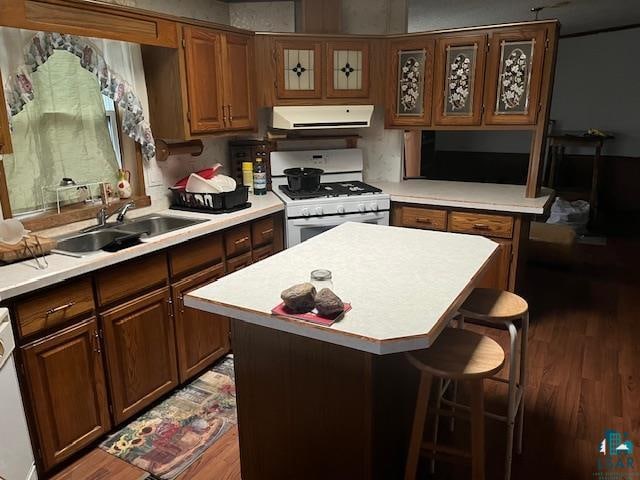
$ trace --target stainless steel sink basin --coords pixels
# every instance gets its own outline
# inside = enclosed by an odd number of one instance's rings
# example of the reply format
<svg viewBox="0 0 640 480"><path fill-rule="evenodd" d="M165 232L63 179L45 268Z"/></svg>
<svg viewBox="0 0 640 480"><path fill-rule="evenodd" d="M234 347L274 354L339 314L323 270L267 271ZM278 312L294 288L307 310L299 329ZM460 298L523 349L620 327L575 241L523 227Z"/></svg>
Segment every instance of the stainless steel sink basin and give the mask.
<svg viewBox="0 0 640 480"><path fill-rule="evenodd" d="M62 253L76 254L80 255L98 251L116 239L121 238L129 234L129 232L113 229L103 229L80 234L69 237L59 239L55 251Z"/></svg>
<svg viewBox="0 0 640 480"><path fill-rule="evenodd" d="M141 233L148 237L152 237L170 232L201 223L207 221L205 220L159 215L155 214L141 217L126 222L120 226L114 228L117 230L122 230L131 233Z"/></svg>

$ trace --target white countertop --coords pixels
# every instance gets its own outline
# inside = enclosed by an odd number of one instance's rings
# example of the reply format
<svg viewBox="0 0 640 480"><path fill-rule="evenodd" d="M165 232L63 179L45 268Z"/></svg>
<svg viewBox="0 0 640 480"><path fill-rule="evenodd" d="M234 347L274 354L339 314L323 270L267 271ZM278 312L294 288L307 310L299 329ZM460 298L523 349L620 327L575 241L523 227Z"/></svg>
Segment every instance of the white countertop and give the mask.
<svg viewBox="0 0 640 480"><path fill-rule="evenodd" d="M534 198L525 198L525 186L482 183L446 181L419 179L413 179L400 182L369 182L392 196L391 201L448 207L453 207L527 214L543 214L553 198L554 191L543 187L540 197Z"/></svg>
<svg viewBox="0 0 640 480"><path fill-rule="evenodd" d="M349 222L192 292L185 297L185 304L191 307L279 330L377 354L383 354L425 348L431 344L475 286L483 270L496 251L498 244L481 236L456 234ZM280 303L280 291L295 284L308 281L310 272L318 267L332 270L335 293L353 306L343 319L328 328L292 318L272 315L270 310Z"/></svg>
<svg viewBox="0 0 640 480"><path fill-rule="evenodd" d="M245 222L283 210L284 206L282 202L275 194L270 192L263 196L249 196L252 207L232 213L218 215L169 210L154 213L190 218L207 219L208 221L148 239L144 239L142 244L115 253L99 252L80 258L57 254L47 255L49 266L45 271L36 269L33 261L26 261L0 267L0 301L60 282L69 278L87 273L162 249Z"/></svg>

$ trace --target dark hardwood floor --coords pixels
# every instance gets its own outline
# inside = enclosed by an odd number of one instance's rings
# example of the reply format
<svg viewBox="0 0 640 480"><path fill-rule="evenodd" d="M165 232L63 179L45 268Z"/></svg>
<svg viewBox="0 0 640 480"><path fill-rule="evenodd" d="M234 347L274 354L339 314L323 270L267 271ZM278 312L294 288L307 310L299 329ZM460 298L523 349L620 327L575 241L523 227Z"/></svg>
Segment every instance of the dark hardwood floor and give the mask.
<svg viewBox="0 0 640 480"><path fill-rule="evenodd" d="M529 343L529 385L526 392L526 407L523 455L514 455L512 479L517 480L538 480L542 478L569 480L594 478L599 444L606 429L613 429L628 432L635 445L640 445L640 250L640 240L610 239L608 246L579 246L572 267L532 266L528 269L526 287L522 290L531 307L531 327ZM180 476L178 480L207 479L240 480L237 430L231 430L197 462ZM505 435L504 424L487 419L488 451L488 480L502 479ZM450 465L438 462L435 476L428 475L424 464L422 478L449 479L467 479L470 471L463 465ZM504 409L506 388L493 381L486 388L486 409ZM86 463L95 461L89 454L55 479L66 480L107 477L89 476ZM465 422L458 420L452 440L462 445L468 439ZM506 333L479 329L499 340L503 346L507 346ZM135 471L126 476L111 476L107 478L126 480L139 473ZM78 464L84 464L82 477L68 472L74 469L79 473ZM443 442L448 435L444 418L442 422ZM118 459L112 459L122 468Z"/></svg>

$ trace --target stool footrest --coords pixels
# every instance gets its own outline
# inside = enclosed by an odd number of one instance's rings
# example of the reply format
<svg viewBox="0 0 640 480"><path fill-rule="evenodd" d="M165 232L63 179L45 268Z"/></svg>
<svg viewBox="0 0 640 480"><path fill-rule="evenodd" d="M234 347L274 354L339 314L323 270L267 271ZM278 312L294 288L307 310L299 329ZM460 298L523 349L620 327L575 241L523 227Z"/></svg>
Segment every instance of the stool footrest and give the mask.
<svg viewBox="0 0 640 480"><path fill-rule="evenodd" d="M423 442L421 446L423 456L431 457L443 455L462 458L467 460L471 460L471 453L467 451L448 446L438 445L434 446L433 442Z"/></svg>

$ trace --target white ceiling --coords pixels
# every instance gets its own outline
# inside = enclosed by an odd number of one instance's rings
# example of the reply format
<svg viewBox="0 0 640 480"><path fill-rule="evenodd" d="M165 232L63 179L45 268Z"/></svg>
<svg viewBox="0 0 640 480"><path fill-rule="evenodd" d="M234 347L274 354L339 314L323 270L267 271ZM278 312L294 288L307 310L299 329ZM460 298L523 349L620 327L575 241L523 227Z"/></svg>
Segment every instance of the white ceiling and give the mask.
<svg viewBox="0 0 640 480"><path fill-rule="evenodd" d="M533 20L536 16L530 12L530 8L558 3L558 0L408 0L408 31L412 32L438 29ZM561 23L561 34L575 33L640 23L640 0L572 0L568 5L544 10L540 12L539 19L547 19L558 18Z"/></svg>

